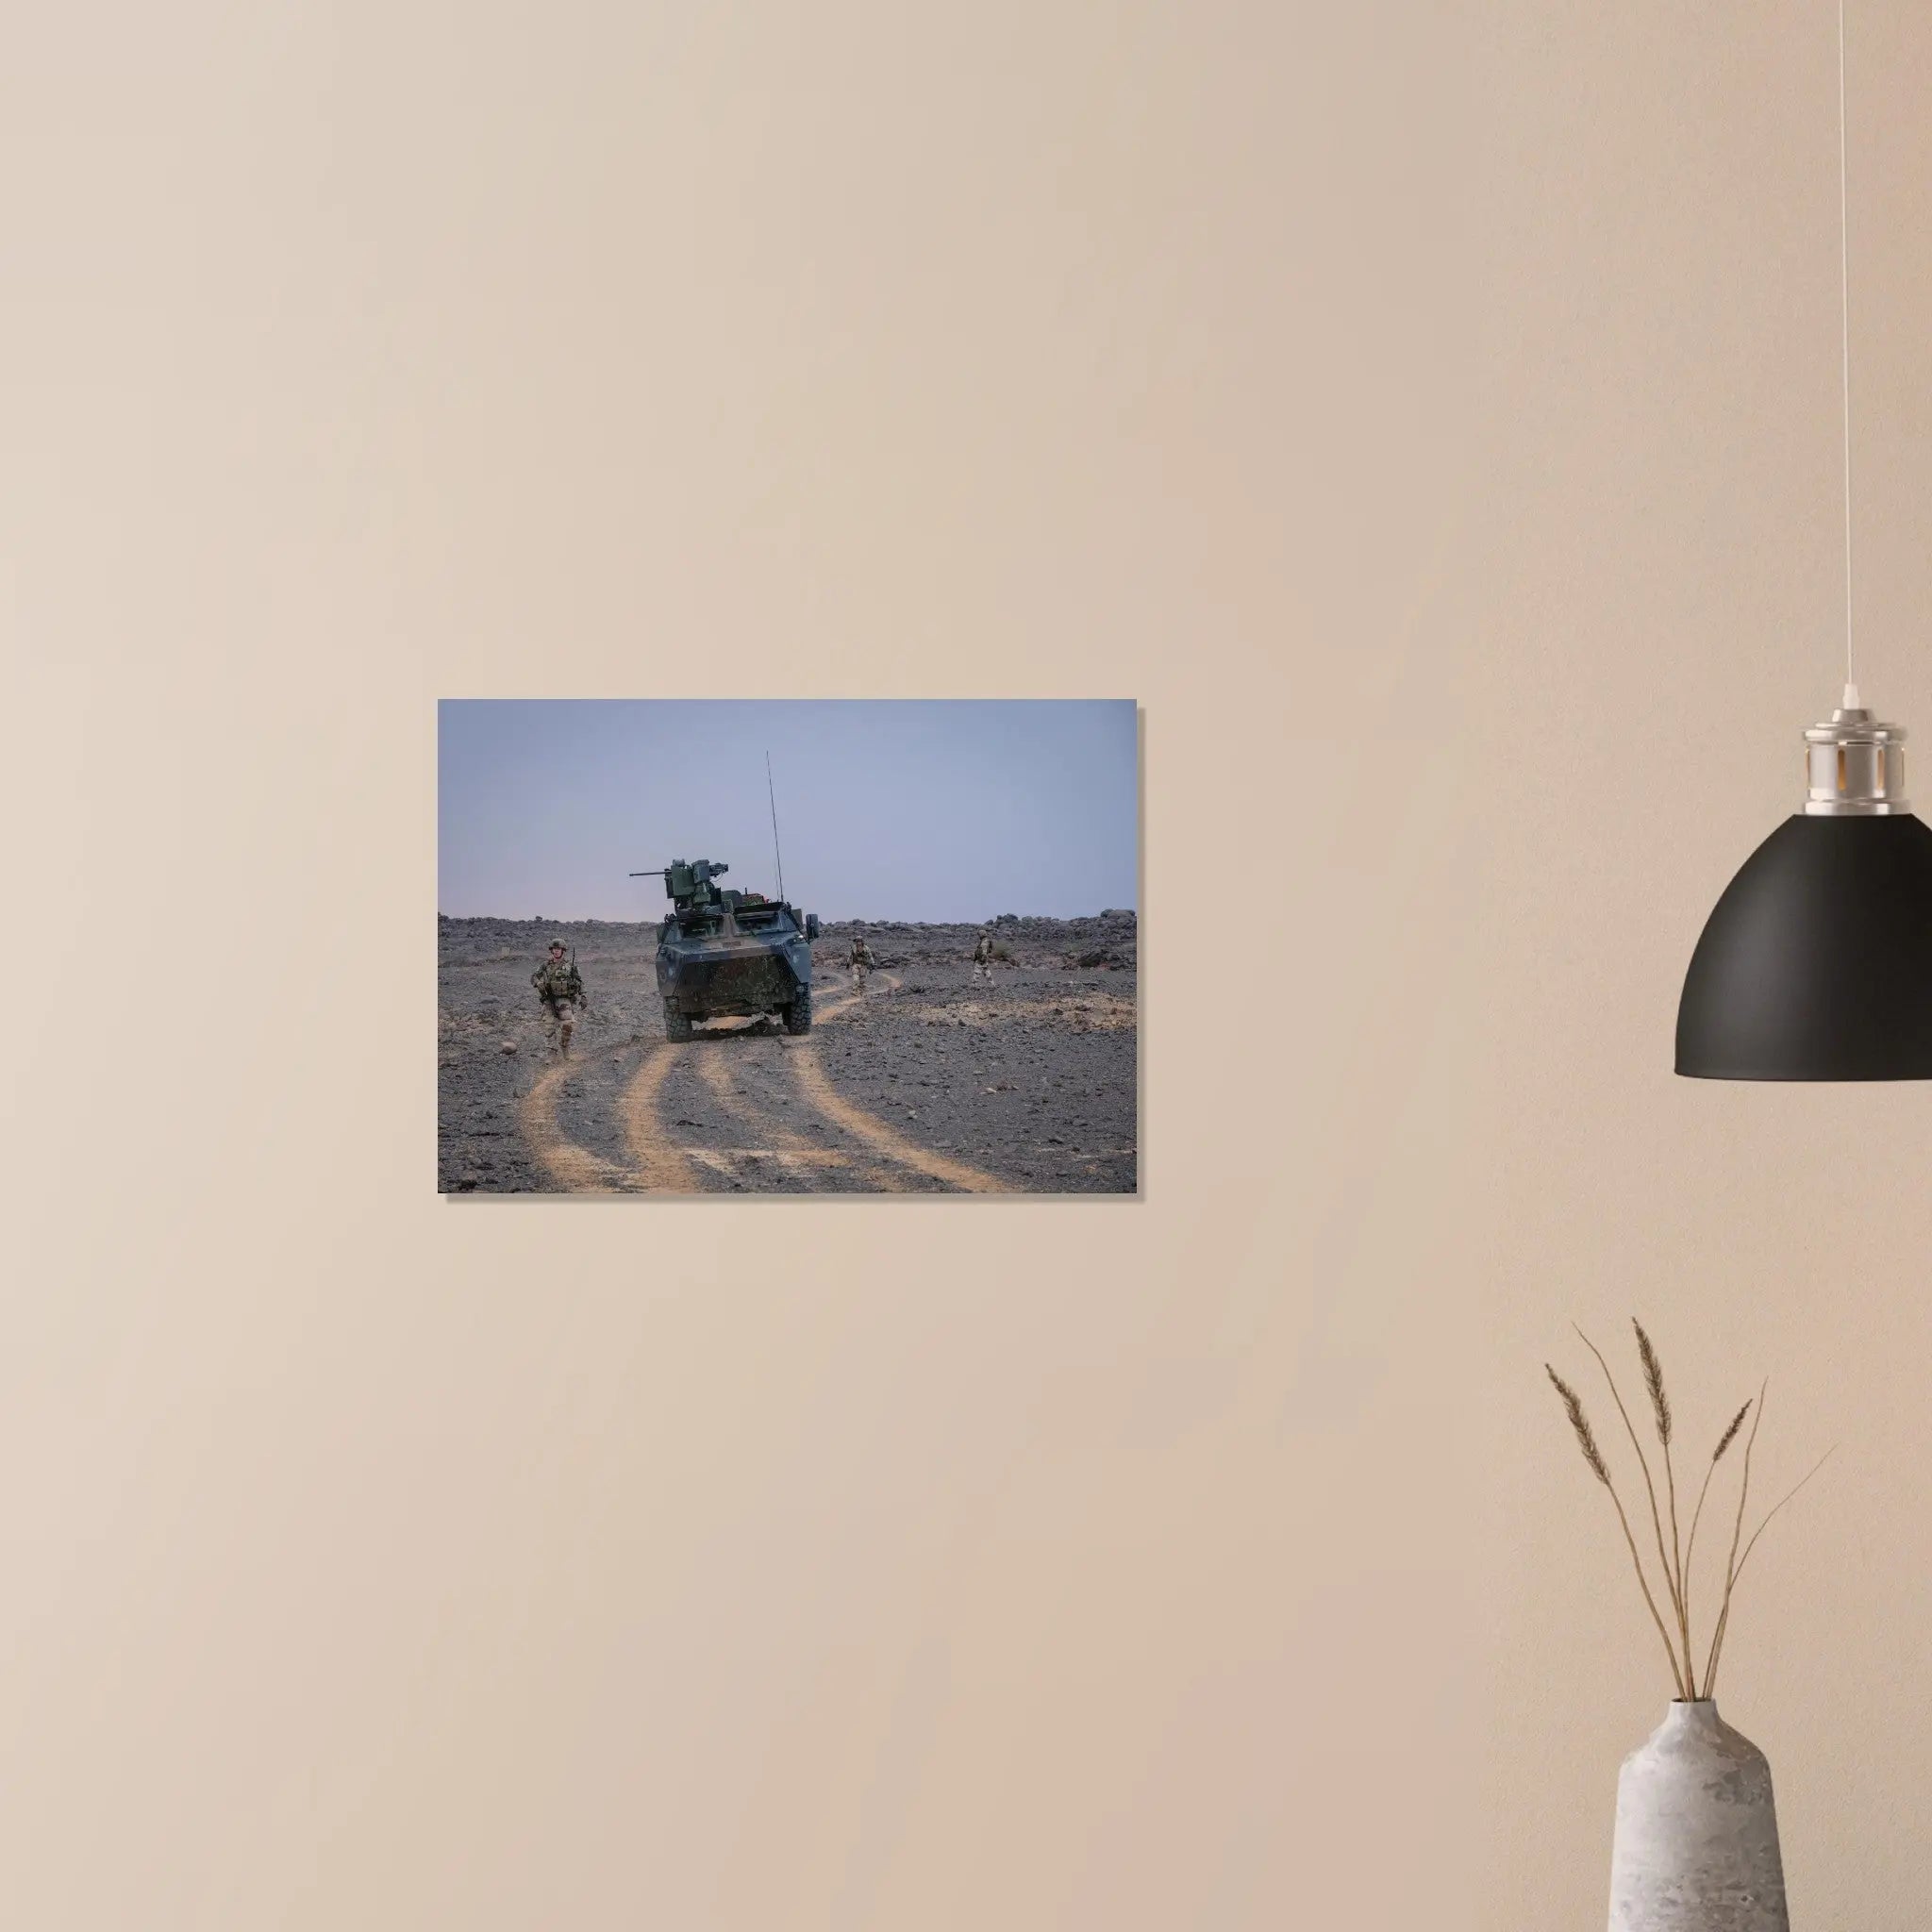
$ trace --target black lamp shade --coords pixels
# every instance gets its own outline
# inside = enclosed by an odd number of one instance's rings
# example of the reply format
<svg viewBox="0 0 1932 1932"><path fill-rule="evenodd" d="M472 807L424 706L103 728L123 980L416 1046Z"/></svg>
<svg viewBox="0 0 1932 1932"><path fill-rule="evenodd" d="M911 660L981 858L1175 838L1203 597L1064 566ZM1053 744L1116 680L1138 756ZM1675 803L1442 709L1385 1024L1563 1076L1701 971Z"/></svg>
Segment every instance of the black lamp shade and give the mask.
<svg viewBox="0 0 1932 1932"><path fill-rule="evenodd" d="M1675 1072L1688 1076L1744 1080L1849 1081L1932 1078L1932 829L1911 813L1866 816L1795 815L1777 828L1740 869L1707 920L1686 975L1677 1019Z"/></svg>

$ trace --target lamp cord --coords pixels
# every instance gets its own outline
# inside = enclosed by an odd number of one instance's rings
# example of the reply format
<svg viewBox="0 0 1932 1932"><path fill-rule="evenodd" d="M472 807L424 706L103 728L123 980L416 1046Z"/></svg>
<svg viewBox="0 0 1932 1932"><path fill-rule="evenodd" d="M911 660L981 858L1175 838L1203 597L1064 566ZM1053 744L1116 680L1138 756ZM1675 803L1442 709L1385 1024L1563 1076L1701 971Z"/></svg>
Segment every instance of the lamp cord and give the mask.
<svg viewBox="0 0 1932 1932"><path fill-rule="evenodd" d="M1844 0L1838 0L1839 112L1840 194L1841 337L1841 384L1843 428L1843 475L1846 708L1857 707L1854 664L1853 625L1853 558L1851 451L1851 375L1849 336L1849 266Z"/></svg>

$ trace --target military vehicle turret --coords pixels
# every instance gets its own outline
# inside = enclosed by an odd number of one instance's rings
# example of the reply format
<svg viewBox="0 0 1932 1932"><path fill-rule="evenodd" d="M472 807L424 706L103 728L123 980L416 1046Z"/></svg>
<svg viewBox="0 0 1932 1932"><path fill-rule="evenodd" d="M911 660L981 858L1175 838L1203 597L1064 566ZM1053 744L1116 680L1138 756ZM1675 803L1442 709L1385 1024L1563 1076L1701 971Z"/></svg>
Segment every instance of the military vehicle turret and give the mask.
<svg viewBox="0 0 1932 1932"><path fill-rule="evenodd" d="M658 928L656 973L669 1041L689 1041L694 1023L726 1017L778 1015L789 1034L805 1035L811 1026L811 942L820 933L817 914L801 915L788 901L720 887L715 881L729 870L725 862L675 860L665 868L630 876L663 876L672 909Z"/></svg>

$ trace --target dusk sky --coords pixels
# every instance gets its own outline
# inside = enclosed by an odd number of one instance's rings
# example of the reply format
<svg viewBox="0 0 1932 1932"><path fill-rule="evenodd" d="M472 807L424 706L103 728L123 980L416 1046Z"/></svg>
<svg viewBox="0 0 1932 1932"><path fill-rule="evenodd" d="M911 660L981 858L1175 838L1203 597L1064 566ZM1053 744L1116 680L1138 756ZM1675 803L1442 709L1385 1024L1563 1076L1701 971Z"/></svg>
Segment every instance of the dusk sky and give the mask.
<svg viewBox="0 0 1932 1932"><path fill-rule="evenodd" d="M1138 749L1133 701L867 701L444 700L439 707L439 910L456 917L658 919L665 905L661 881L625 874L683 858L727 860L727 884L776 894L764 754L771 752L788 897L823 917L976 923L1004 912L1069 916L1138 906Z"/></svg>

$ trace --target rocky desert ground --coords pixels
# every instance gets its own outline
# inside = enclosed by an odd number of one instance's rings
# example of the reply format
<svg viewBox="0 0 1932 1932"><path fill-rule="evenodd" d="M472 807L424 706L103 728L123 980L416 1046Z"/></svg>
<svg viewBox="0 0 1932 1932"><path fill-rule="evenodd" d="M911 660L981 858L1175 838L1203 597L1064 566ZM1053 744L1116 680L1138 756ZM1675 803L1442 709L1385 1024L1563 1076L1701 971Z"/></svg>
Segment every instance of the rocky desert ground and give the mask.
<svg viewBox="0 0 1932 1932"><path fill-rule="evenodd" d="M439 919L439 1191L446 1194L543 1192L707 1194L972 1192L1131 1193L1138 1191L1138 925L1134 912L1111 911L1074 921L1004 916L991 928L1004 952L991 990L974 983L969 959L977 926L863 923L878 968L860 1000L844 967L854 925L826 925L814 952L815 1024L809 1036L790 1039L774 1024L720 1022L685 1045L667 1042L654 977L655 926L649 924ZM529 979L552 933L573 945L591 1005L566 1060L550 1050Z"/></svg>

